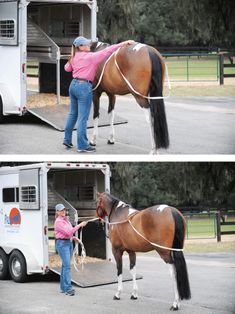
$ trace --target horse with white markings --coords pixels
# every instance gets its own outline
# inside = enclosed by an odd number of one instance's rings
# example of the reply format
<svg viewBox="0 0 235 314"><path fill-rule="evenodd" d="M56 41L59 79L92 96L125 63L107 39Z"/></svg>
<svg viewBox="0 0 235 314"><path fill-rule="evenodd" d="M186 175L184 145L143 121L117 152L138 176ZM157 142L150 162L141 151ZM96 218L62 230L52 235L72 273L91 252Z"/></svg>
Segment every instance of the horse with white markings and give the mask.
<svg viewBox="0 0 235 314"><path fill-rule="evenodd" d="M111 129L108 141L109 144L114 144L114 110L116 98L115 95L121 95L132 94L141 108L145 109L146 118L150 125L151 145L151 153L156 153L158 148L168 148L169 144L169 139L167 122L166 118L163 91L163 85L166 69L165 63L160 53L154 48L143 44L137 43L119 49L112 54L109 58L100 63L97 70L95 79L93 83L94 123L94 131L90 141L91 145L96 145L98 134L98 124L100 101L100 95L104 92L108 95L109 101L109 105L108 112L110 116L110 123ZM92 48L93 51L97 51L106 47L106 44L98 44L100 45Z"/></svg>
<svg viewBox="0 0 235 314"><path fill-rule="evenodd" d="M108 193L97 193L97 203L96 208L97 216L102 219L108 216L109 234L109 238L112 244L112 251L117 264L118 286L118 290L114 297L115 300L119 300L123 289L122 282L122 256L125 250L129 254L130 264L130 268L133 278L133 291L130 299L138 299L138 289L136 281L136 252L147 252L155 249L165 263L169 264L170 271L173 281L174 293L175 297L171 309L178 310L180 300L186 299L190 299L191 295L189 282L186 263L184 258L183 249L186 225L184 218L180 212L175 208L165 205L156 205L145 209L141 211L131 208L131 206L121 201Z"/></svg>

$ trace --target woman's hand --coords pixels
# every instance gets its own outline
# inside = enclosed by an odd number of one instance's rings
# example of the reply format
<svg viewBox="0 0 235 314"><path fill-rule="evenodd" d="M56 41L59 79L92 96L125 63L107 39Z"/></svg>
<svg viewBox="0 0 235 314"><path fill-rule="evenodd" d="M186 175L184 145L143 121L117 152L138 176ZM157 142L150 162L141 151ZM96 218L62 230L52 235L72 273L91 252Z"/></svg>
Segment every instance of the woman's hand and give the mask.
<svg viewBox="0 0 235 314"><path fill-rule="evenodd" d="M80 239L74 236L71 238L71 241L73 241L79 244L80 243L81 243Z"/></svg>
<svg viewBox="0 0 235 314"><path fill-rule="evenodd" d="M128 41L124 41L123 44L124 46L131 45L137 43L133 40L126 40Z"/></svg>
<svg viewBox="0 0 235 314"><path fill-rule="evenodd" d="M81 227L85 227L86 226L88 222L84 221L80 223L79 226Z"/></svg>

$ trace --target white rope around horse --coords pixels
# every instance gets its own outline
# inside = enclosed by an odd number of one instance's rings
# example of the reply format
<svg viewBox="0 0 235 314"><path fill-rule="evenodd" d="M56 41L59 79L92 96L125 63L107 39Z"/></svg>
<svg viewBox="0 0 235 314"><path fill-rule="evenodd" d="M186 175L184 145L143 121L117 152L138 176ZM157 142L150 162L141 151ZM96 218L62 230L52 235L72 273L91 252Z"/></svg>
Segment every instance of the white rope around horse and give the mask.
<svg viewBox="0 0 235 314"><path fill-rule="evenodd" d="M100 76L98 81L95 87L92 89L93 91L97 89L101 82L104 74L105 69L107 64L115 53L117 51L113 52L105 62Z"/></svg>
<svg viewBox="0 0 235 314"><path fill-rule="evenodd" d="M107 64L114 55L114 61L117 68L122 77L131 90L136 94L146 99L166 99L170 97L171 85L169 77L167 65L165 63L166 69L166 76L168 87L169 92L167 96L156 96L152 97L143 95L134 89L130 82L128 80L124 75L121 70L117 62L116 58L119 51L122 47L119 47L116 51L111 54L104 64L101 74L97 83L96 86L92 89L93 91L97 89L101 82L103 78L104 72Z"/></svg>
<svg viewBox="0 0 235 314"><path fill-rule="evenodd" d="M135 228L131 222L131 220L130 219L126 219L126 220L118 222L106 222L109 225L115 225L122 224L128 222L129 222L129 223L135 232L146 241L152 245L160 248L172 251L183 251L183 249L173 248L168 247L160 245L150 241L145 237ZM101 219L101 220L105 222L103 219Z"/></svg>
<svg viewBox="0 0 235 314"><path fill-rule="evenodd" d="M169 250L174 251L183 251L183 249L171 248L159 245L159 244L154 243L150 241L139 232L133 225L129 219L128 221L129 223L135 232L145 240L152 245L160 248Z"/></svg>
<svg viewBox="0 0 235 314"><path fill-rule="evenodd" d="M114 57L114 61L116 66L119 71L119 72L126 83L132 91L133 92L138 95L146 99L166 99L170 97L170 94L171 86L169 78L167 65L165 65L166 67L166 75L168 86L168 88L169 92L167 96L147 96L143 95L134 89L130 82L128 80L124 75L121 70L117 62L116 56L117 58L117 53L119 52L120 48L115 52Z"/></svg>

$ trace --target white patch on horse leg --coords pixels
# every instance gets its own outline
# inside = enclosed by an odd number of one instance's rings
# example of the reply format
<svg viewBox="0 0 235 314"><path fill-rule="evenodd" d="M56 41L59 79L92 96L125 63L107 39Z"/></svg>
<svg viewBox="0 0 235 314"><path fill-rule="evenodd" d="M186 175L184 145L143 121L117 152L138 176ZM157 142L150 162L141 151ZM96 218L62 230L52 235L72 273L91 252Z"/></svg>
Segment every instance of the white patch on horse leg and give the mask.
<svg viewBox="0 0 235 314"><path fill-rule="evenodd" d="M138 293L137 295L138 289L138 287L136 281L136 266L135 266L130 270L133 280L133 291L131 297L131 299L137 299L138 297Z"/></svg>
<svg viewBox="0 0 235 314"><path fill-rule="evenodd" d="M123 289L122 276L122 275L121 273L118 277L118 290L116 294L115 295L116 299L120 299L120 296Z"/></svg>
<svg viewBox="0 0 235 314"><path fill-rule="evenodd" d="M174 264L169 264L169 270L173 281L174 297L174 301L172 305L171 309L175 310L179 309L180 305L179 300L179 295L177 285L176 277L176 273Z"/></svg>
<svg viewBox="0 0 235 314"><path fill-rule="evenodd" d="M95 118L93 123L94 127L93 133L91 138L90 141L91 144L96 145L98 136L98 124L99 118L97 118L99 117Z"/></svg>
<svg viewBox="0 0 235 314"><path fill-rule="evenodd" d="M115 140L114 139L114 132L115 134L114 127L114 110L113 110L109 113L110 125L110 132L108 142L110 144L114 144Z"/></svg>
<svg viewBox="0 0 235 314"><path fill-rule="evenodd" d="M151 113L150 108L144 108L144 111L147 123L150 125L150 131L151 145L151 149L150 154L157 154L157 151L155 143L153 129L151 121L152 121Z"/></svg>

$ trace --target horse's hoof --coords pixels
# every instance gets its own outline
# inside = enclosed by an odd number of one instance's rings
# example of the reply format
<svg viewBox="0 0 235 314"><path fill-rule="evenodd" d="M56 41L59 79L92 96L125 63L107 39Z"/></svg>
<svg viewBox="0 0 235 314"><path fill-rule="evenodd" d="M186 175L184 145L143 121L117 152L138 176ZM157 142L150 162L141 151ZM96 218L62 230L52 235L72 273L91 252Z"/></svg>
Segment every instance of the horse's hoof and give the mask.
<svg viewBox="0 0 235 314"><path fill-rule="evenodd" d="M115 295L114 294L113 300L120 300L120 297L118 297Z"/></svg>
<svg viewBox="0 0 235 314"><path fill-rule="evenodd" d="M90 142L89 145L94 147L95 145L96 147L96 143L94 143Z"/></svg>
<svg viewBox="0 0 235 314"><path fill-rule="evenodd" d="M170 309L172 311L176 311L180 308L176 305L172 305Z"/></svg>
<svg viewBox="0 0 235 314"><path fill-rule="evenodd" d="M130 299L133 300L137 300L139 298L137 296L131 295Z"/></svg>
<svg viewBox="0 0 235 314"><path fill-rule="evenodd" d="M112 145L114 145L115 142L113 141L108 140L107 143L107 144Z"/></svg>

